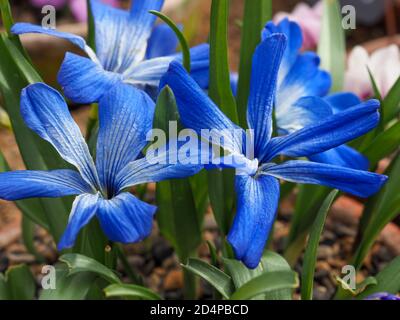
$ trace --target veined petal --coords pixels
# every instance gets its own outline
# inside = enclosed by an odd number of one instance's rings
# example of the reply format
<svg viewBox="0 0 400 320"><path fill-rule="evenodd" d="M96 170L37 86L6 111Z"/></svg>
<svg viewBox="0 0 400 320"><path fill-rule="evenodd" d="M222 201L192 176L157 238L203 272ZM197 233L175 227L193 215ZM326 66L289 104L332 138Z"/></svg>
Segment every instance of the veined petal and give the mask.
<svg viewBox="0 0 400 320"><path fill-rule="evenodd" d="M252 73L251 77L249 98L247 114L248 123L250 128L254 129L254 150L256 156L261 153L270 140L272 133L272 110L275 98L278 72L283 54L286 46L286 37L281 34L273 34L265 39L257 48L253 56Z"/></svg>
<svg viewBox="0 0 400 320"><path fill-rule="evenodd" d="M37 33L52 36L63 39L69 41L83 50L94 62L99 62L95 54L92 49L88 46L83 38L79 36L70 33L58 31L54 29L46 28L36 25L29 23L16 23L11 27L11 32L18 35L29 33Z"/></svg>
<svg viewBox="0 0 400 320"><path fill-rule="evenodd" d="M11 33L19 35L29 33L38 33L56 37L64 39L69 41L80 48L85 51L87 45L85 40L81 37L70 33L57 31L58 30L43 27L29 23L25 23L17 23L12 26Z"/></svg>
<svg viewBox="0 0 400 320"><path fill-rule="evenodd" d="M162 23L156 26L155 26L148 41L147 51L146 54L146 58L149 59L166 56L172 55L176 52L179 42L177 37L174 31L165 23Z"/></svg>
<svg viewBox="0 0 400 320"><path fill-rule="evenodd" d="M283 113L290 113L290 108L294 102L303 97L308 96L316 96L323 97L328 93L331 86L331 77L328 73L319 69L320 59L314 52L307 52L297 57L296 61L278 87L276 97L276 109Z"/></svg>
<svg viewBox="0 0 400 320"><path fill-rule="evenodd" d="M151 9L159 10L163 4L163 0L138 0L134 1L131 12L115 8L104 4L97 0L91 0L91 6L94 18L96 34L96 44L97 54L103 66L106 70L121 73L128 70L144 59L147 47L147 42L151 34L156 17L148 12Z"/></svg>
<svg viewBox="0 0 400 320"><path fill-rule="evenodd" d="M279 197L279 181L273 177L267 176L259 176L257 179L249 176L236 176L236 181L235 185L237 196L237 212L232 226L228 236L228 241L233 247L236 258L244 263L249 268L253 269L257 267L260 261L267 240L276 215Z"/></svg>
<svg viewBox="0 0 400 320"><path fill-rule="evenodd" d="M165 56L146 60L137 64L134 68L130 69L129 74L124 74L125 82L140 86L149 85L147 86L158 87L162 77L167 71L171 62L175 60L182 63L182 54L174 54L176 55ZM203 44L190 49L191 55L191 76L203 89L208 87L209 55L209 44Z"/></svg>
<svg viewBox="0 0 400 320"><path fill-rule="evenodd" d="M76 239L79 232L84 226L88 224L95 214L98 206L99 196L98 194L87 194L87 193L79 196L74 200L70 215L68 224L66 229L58 245L58 250L60 251L67 248L71 248L74 244Z"/></svg>
<svg viewBox="0 0 400 320"><path fill-rule="evenodd" d="M389 177L386 176L369 172L325 164L317 163L306 161L289 161L279 165L268 165L263 172L268 175L281 179L297 183L314 184L322 185L338 189L342 191L347 192L360 197L368 197L380 190Z"/></svg>
<svg viewBox="0 0 400 320"><path fill-rule="evenodd" d="M125 73L123 76L125 82L138 86L143 86L147 85L153 87L158 87L161 77L165 74L168 69L169 65L175 58L174 56L167 56L165 57L160 57L147 60L138 63L134 68L130 69L129 74Z"/></svg>
<svg viewBox="0 0 400 320"><path fill-rule="evenodd" d="M90 186L83 180L78 172L71 170L37 171L22 170L24 171L17 171L0 173L0 198L11 201L29 198L44 197L49 197L54 198L72 195L75 195L91 191Z"/></svg>
<svg viewBox="0 0 400 320"><path fill-rule="evenodd" d="M146 137L152 127L155 105L153 101L143 92L129 85L123 84L114 87L109 93L104 95L99 104L99 130L97 144L97 149L96 164L102 185L108 191L109 195L114 193L117 174L130 162L135 160L147 143Z"/></svg>
<svg viewBox="0 0 400 320"><path fill-rule="evenodd" d="M209 59L210 47L208 43L204 43L191 48L190 47L191 63L191 68L190 75L202 89L208 89L209 85ZM183 63L182 53L177 55L177 60L182 63Z"/></svg>
<svg viewBox="0 0 400 320"><path fill-rule="evenodd" d="M360 98L356 95L352 93L348 92L340 92L342 93L338 93L332 94L324 98L324 99L331 107L334 113L336 113L344 111L351 107L353 107L361 103L361 102Z"/></svg>
<svg viewBox="0 0 400 320"><path fill-rule="evenodd" d="M331 106L321 98L314 96L310 97L304 97L300 99L293 103L292 107L290 108L290 112L282 113L280 109L276 110L275 114L278 128L281 134L287 134L301 129L307 126L315 123L327 118L333 114Z"/></svg>
<svg viewBox="0 0 400 320"><path fill-rule="evenodd" d="M95 188L99 186L97 172L92 158L87 145L77 125L72 118L67 105L61 95L57 91L43 83L37 83L24 88L21 94L21 113L24 120L27 125L42 138L52 144L64 160L65 160L76 167L85 181Z"/></svg>
<svg viewBox="0 0 400 320"><path fill-rule="evenodd" d="M268 147L268 150L261 162L267 162L278 155L286 155L292 157L300 157L313 155L336 147L354 139L364 134L374 128L379 122L379 114L378 109L380 105L379 100L369 100L355 107L350 108L347 110L333 115L326 119L320 121L288 135L272 139Z"/></svg>
<svg viewBox="0 0 400 320"><path fill-rule="evenodd" d="M179 62L175 61L171 63L167 73L163 78L160 86L168 85L173 91L176 99L181 121L188 128L195 130L197 133L208 141L213 141L216 145L220 145L223 139L223 148L233 153L242 153L243 137L245 137L244 131L225 116L222 112L211 100L188 74Z"/></svg>
<svg viewBox="0 0 400 320"><path fill-rule="evenodd" d="M279 71L278 80L278 85L280 85L285 77L288 73L295 62L302 46L303 40L302 32L300 27L296 22L290 21L285 17L280 23L276 25L272 22L268 22L263 30L262 35L263 40L267 37L275 33L283 33L287 38L287 46L284 53Z"/></svg>
<svg viewBox="0 0 400 320"><path fill-rule="evenodd" d="M126 188L143 183L153 182L157 182L165 180L182 178L191 176L203 169L203 162L201 157L205 155L201 153L201 147L198 141L191 141L185 144L174 145L173 142L159 148L149 148L145 157L129 163L118 175L117 179L118 183L118 193ZM210 160L208 156L205 160Z"/></svg>
<svg viewBox="0 0 400 320"><path fill-rule="evenodd" d="M122 76L118 74L106 71L99 65L84 57L71 53L67 52L58 74L58 81L63 88L64 93L68 98L77 103L87 104L89 103L98 102L102 95L107 92L116 84L122 82Z"/></svg>
<svg viewBox="0 0 400 320"><path fill-rule="evenodd" d="M308 157L311 161L329 164L346 167L358 170L368 170L369 166L369 159L357 151L345 145L343 145L332 149L331 149L322 153L316 154Z"/></svg>
<svg viewBox="0 0 400 320"><path fill-rule="evenodd" d="M157 208L139 200L131 194L126 192L118 195L110 200L103 200L99 201L97 216L99 219L102 229L110 240L123 243L133 243L144 239L151 233L153 217Z"/></svg>

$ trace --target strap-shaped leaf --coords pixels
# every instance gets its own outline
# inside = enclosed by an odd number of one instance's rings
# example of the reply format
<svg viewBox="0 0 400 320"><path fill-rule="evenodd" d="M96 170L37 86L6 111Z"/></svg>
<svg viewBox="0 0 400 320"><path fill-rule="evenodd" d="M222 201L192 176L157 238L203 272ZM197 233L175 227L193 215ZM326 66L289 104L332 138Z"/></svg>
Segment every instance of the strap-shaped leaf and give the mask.
<svg viewBox="0 0 400 320"><path fill-rule="evenodd" d="M357 238L361 239L353 259L353 263L357 269L360 267L369 250L384 227L397 216L400 210L400 194L398 191L400 187L400 156L398 155L392 162L386 174L390 177L385 185L378 194L368 200L366 205L360 222L359 233Z"/></svg>
<svg viewBox="0 0 400 320"><path fill-rule="evenodd" d="M232 300L247 300L259 295L273 292L278 290L287 289L293 289L298 287L299 283L297 274L293 271L278 271L272 272L265 273L253 279L245 284L236 291L231 297Z"/></svg>
<svg viewBox="0 0 400 320"><path fill-rule="evenodd" d="M333 82L332 91L336 92L342 90L343 86L344 78L346 55L344 30L342 26L342 18L340 8L340 4L338 0L323 0L323 14L321 35L318 48L318 52L321 58L321 67L331 73Z"/></svg>
<svg viewBox="0 0 400 320"><path fill-rule="evenodd" d="M233 259L224 259L224 265L227 273L231 276L236 288L240 288L248 282L261 275L267 273L281 271L290 271L291 269L289 265L284 258L275 252L267 251L263 256L258 267L255 269L249 269L242 263ZM266 293L259 296L255 296L254 299L271 300L292 300L292 289L283 289Z"/></svg>
<svg viewBox="0 0 400 320"><path fill-rule="evenodd" d="M400 257L397 257L391 262L375 277L377 284L375 285L367 286L369 287L356 297L362 299L372 294L381 292L385 292L393 294L398 294L400 291Z"/></svg>
<svg viewBox="0 0 400 320"><path fill-rule="evenodd" d="M77 274L83 272L88 272L93 273L111 283L121 283L120 279L117 277L113 271L102 264L91 258L78 254L66 254L62 256L58 259L62 262L66 263L69 269L69 274L72 275Z"/></svg>
<svg viewBox="0 0 400 320"><path fill-rule="evenodd" d="M327 215L332 204L334 200L338 193L338 190L333 190L328 196L323 203L318 213L315 221L311 229L310 237L307 245L303 261L302 273L301 290L301 296L303 300L312 300L313 287L315 268L317 257L317 251L320 239L326 219Z"/></svg>
<svg viewBox="0 0 400 320"><path fill-rule="evenodd" d="M215 267L199 259L189 259L187 264L182 266L187 270L192 272L205 280L217 290L224 298L229 299L235 288L231 277L222 271Z"/></svg>
<svg viewBox="0 0 400 320"><path fill-rule="evenodd" d="M240 65L239 68L239 76L237 92L237 103L239 122L244 129L247 125L246 113L247 115L247 105L250 88L250 81L252 66L252 58L256 47L259 43L261 39L261 32L265 25L272 17L272 0L245 0L244 8L243 23L241 31Z"/></svg>
<svg viewBox="0 0 400 320"><path fill-rule="evenodd" d="M163 300L160 296L154 292L144 287L136 285L128 284L112 284L105 288L104 291L107 298L122 297L129 299L157 300Z"/></svg>

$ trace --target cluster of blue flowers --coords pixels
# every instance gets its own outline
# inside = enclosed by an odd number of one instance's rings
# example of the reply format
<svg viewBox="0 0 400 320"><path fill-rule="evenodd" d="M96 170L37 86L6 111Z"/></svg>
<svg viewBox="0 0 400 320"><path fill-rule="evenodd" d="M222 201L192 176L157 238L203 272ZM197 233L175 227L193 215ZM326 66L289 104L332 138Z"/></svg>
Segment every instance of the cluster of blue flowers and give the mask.
<svg viewBox="0 0 400 320"><path fill-rule="evenodd" d="M202 135L202 129L217 130L243 130L226 117L203 91L208 88L209 48L205 43L191 49L191 75L182 66L182 56L175 53L177 39L171 30L163 24L155 26L155 18L148 10L161 10L163 0L136 0L130 12L113 8L94 0L90 0L95 27L96 53L78 36L20 22L11 29L15 34L42 33L67 39L85 51L88 57L67 53L60 69L58 79L67 98L79 103L99 102L99 129L95 159L93 159L78 127L74 122L61 95L47 85L38 83L24 89L21 98L21 113L27 125L41 137L51 143L63 158L78 170L67 169L46 172L32 171L17 171L0 174L0 198L10 200L38 197L57 197L76 195L66 230L58 246L60 250L73 246L78 233L95 215L98 219L109 240L125 243L140 241L150 234L155 207L141 201L127 191L134 185L194 175L204 168L201 164L162 163L143 155L142 151L147 144L146 135L152 128L155 107L154 96L158 89L167 85L174 91L182 124ZM299 26L285 19L278 26L268 22L262 35L262 41L254 52L247 120L253 134L248 138L254 147L254 156L249 157L243 149L243 142L233 139L221 146L232 156L242 160L239 168L234 163L221 166L240 169L235 182L237 197L236 215L228 239L234 250L236 257L250 268L255 268L259 262L276 214L279 198L279 179L300 183L318 184L336 188L360 197L367 197L378 191L388 177L366 171L368 163L364 156L344 144L372 130L379 122L379 101L371 100L362 103L351 93L327 95L331 84L330 75L319 69L319 58L313 53L301 53L302 36ZM279 136L273 137L272 114L274 107ZM277 161L280 156L291 158L307 157L310 161L303 160Z"/></svg>

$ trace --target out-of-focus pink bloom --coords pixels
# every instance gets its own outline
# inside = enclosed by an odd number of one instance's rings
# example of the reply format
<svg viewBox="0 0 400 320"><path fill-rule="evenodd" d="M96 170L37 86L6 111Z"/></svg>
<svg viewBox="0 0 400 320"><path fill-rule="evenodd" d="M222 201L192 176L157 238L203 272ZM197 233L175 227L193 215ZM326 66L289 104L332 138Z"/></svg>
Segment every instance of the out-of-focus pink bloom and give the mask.
<svg viewBox="0 0 400 320"><path fill-rule="evenodd" d="M39 7L46 5L53 5L57 10L61 8L68 3L71 11L77 21L82 22L86 21L87 17L87 0L30 0L33 5ZM102 2L109 4L113 6L118 7L119 5L118 0L102 0Z"/></svg>
<svg viewBox="0 0 400 320"><path fill-rule="evenodd" d="M287 17L288 19L298 23L302 29L303 37L303 49L306 50L312 49L316 47L318 43L320 36L321 25L323 8L321 0L312 7L305 3L299 3L294 9L291 13L283 12L279 12L275 15L273 19L275 23L279 23L283 19Z"/></svg>
<svg viewBox="0 0 400 320"><path fill-rule="evenodd" d="M42 7L46 5L51 5L58 9L62 8L68 1L69 0L30 0L31 4L37 7Z"/></svg>
<svg viewBox="0 0 400 320"><path fill-rule="evenodd" d="M378 88L382 96L385 97L400 75L400 51L397 45L390 45L390 46L376 50L370 56L368 53L363 47L357 46L352 50L348 58L348 66L345 77L345 90L353 92L363 99L373 95L373 90L367 67L369 68L376 82Z"/></svg>

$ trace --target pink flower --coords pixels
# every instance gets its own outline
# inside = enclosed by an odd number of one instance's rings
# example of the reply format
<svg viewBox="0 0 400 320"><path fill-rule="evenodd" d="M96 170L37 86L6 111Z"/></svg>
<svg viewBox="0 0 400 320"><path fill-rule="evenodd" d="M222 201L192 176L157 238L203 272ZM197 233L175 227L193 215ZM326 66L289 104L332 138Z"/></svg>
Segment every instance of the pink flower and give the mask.
<svg viewBox="0 0 400 320"><path fill-rule="evenodd" d="M385 97L400 75L400 51L397 45L391 45L374 51L370 56L368 53L363 47L357 46L352 50L348 58L348 66L345 77L345 89L353 92L363 99L373 95L374 94L367 67L369 68L377 84L377 86L382 96Z"/></svg>
<svg viewBox="0 0 400 320"><path fill-rule="evenodd" d="M87 0L30 0L33 5L37 7L41 7L45 5L53 5L56 9L60 9L68 3L71 11L77 21L82 22L86 21L87 17ZM102 0L102 2L118 7L118 0Z"/></svg>
<svg viewBox="0 0 400 320"><path fill-rule="evenodd" d="M306 50L312 49L316 47L318 43L320 36L322 13L323 6L321 0L312 7L305 3L299 3L294 9L291 13L283 12L279 12L275 15L273 19L275 23L279 23L283 19L287 17L288 19L298 23L302 29L303 37L303 49Z"/></svg>

